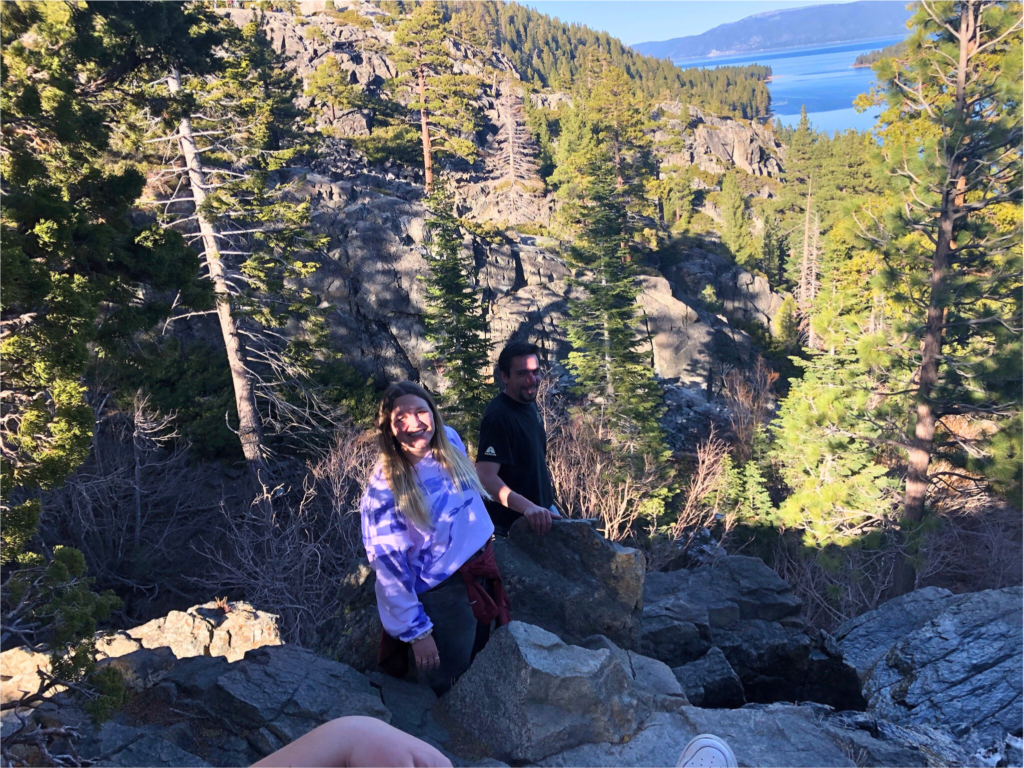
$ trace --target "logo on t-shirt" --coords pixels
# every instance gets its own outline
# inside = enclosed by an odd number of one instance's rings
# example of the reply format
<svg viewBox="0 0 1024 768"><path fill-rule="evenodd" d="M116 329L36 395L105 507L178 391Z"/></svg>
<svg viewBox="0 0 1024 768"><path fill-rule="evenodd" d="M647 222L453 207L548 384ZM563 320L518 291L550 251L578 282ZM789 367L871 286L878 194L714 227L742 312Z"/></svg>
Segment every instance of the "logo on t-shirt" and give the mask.
<svg viewBox="0 0 1024 768"><path fill-rule="evenodd" d="M484 451L484 455L489 456L496 456L496 453L493 447L494 446L490 446Z"/></svg>

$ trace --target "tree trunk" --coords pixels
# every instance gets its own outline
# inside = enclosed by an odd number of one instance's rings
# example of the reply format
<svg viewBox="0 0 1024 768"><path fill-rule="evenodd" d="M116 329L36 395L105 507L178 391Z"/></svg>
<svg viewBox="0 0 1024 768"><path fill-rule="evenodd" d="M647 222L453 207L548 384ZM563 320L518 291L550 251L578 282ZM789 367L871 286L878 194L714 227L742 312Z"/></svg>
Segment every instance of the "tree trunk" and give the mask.
<svg viewBox="0 0 1024 768"><path fill-rule="evenodd" d="M231 309L231 301L223 263L220 257L215 227L201 209L207 198L205 190L205 175L189 118L183 117L179 126L179 144L185 160L198 223L204 246L204 260L214 285L217 315L222 333L231 375L239 421L238 433L250 476L257 491L268 486L270 478L264 450L262 426L256 405L254 389L246 371L244 350ZM168 81L170 93L175 94L181 90L180 77L177 69L172 69Z"/></svg>
<svg viewBox="0 0 1024 768"><path fill-rule="evenodd" d="M613 377L613 363L611 349L611 343L610 332L607 314L605 314L602 321L602 329L604 352L604 357L606 376L606 395L609 401L608 403L609 407L615 395L615 391ZM602 277L602 284L607 290L607 276Z"/></svg>
<svg viewBox="0 0 1024 768"><path fill-rule="evenodd" d="M429 190L432 185L433 178L432 167L431 144L428 121L428 113L426 107L426 91L425 72L422 63L418 68L418 87L421 105L420 115L423 153L425 176L425 186Z"/></svg>
<svg viewBox="0 0 1024 768"><path fill-rule="evenodd" d="M947 178L943 188L935 249L932 259L926 320L921 345L921 361L917 374L914 413L915 417L914 434L909 443L903 521L909 527L916 526L925 518L927 494L930 483L928 471L933 450L937 419L931 397L940 380L939 370L942 354L945 314L948 304L945 285L955 236L954 228L958 207L963 204L964 177L964 162L954 154L947 158ZM955 111L957 125L964 120L966 78L969 58L976 32L976 4L966 3L961 7ZM893 590L894 595L904 594L914 588L915 576L913 568L901 554L897 559Z"/></svg>
<svg viewBox="0 0 1024 768"><path fill-rule="evenodd" d="M811 236L812 178L809 178L806 204L805 209L805 225L800 275L800 282L798 288L798 301L803 318L803 325L807 334L807 347L815 347L814 333L810 326L810 312L813 299L813 283L814 279L812 251L813 245Z"/></svg>
<svg viewBox="0 0 1024 768"><path fill-rule="evenodd" d="M616 190L621 191L624 185L624 179L621 168L621 158L619 142L617 135L613 139L612 145L613 147L613 160L616 171Z"/></svg>

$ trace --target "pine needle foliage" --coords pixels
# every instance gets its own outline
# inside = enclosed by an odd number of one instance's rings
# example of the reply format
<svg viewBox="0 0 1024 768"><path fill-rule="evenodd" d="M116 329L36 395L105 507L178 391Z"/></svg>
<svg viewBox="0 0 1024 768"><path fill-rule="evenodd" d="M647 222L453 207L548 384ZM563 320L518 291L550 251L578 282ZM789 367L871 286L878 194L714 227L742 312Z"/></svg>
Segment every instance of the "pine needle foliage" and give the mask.
<svg viewBox="0 0 1024 768"><path fill-rule="evenodd" d="M488 326L482 298L475 286L475 270L471 254L466 253L459 223L454 214L451 192L443 184L435 183L426 201L432 217L427 222L427 246L430 270L423 278L427 286L428 310L425 320L427 338L434 348L429 358L436 366L446 385L441 397L447 419L461 435L475 437L484 408L492 395L485 376L492 344L487 337Z"/></svg>

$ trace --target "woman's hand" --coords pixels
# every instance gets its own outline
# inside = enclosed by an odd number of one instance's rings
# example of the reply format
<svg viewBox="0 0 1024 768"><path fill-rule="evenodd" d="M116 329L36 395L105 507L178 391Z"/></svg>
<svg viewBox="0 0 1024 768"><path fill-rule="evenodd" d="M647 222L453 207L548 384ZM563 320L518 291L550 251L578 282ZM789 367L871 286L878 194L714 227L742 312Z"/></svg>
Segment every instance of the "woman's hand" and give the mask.
<svg viewBox="0 0 1024 768"><path fill-rule="evenodd" d="M412 643L416 666L418 670L431 670L438 669L440 665L440 661L437 647L432 634Z"/></svg>

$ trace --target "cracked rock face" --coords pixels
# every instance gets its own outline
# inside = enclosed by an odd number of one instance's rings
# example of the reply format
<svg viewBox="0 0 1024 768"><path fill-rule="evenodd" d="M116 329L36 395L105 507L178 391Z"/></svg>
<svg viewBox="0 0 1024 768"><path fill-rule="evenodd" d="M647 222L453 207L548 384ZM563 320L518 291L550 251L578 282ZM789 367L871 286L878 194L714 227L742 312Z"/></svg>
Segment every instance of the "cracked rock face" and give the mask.
<svg viewBox="0 0 1024 768"><path fill-rule="evenodd" d="M641 651L677 669L703 659L712 648L717 648L742 683L742 694L749 702L814 701L845 709L863 709L864 702L855 670L843 662L825 635L807 629L799 615L802 604L784 581L759 558L725 555L712 565L695 569L648 574L644 588L643 633ZM734 691L725 699L735 703L739 698ZM702 665L693 668L694 674L703 673ZM724 670L713 676L722 679Z"/></svg>
<svg viewBox="0 0 1024 768"><path fill-rule="evenodd" d="M318 656L298 646L276 646L257 649L233 664L222 657L200 656L179 660L158 684L137 694L133 704L135 716L132 726L124 723L121 715L85 740L83 755L92 758L107 753L105 765L150 765L157 766L248 765L333 718L359 714L391 722L391 713L381 700L380 691L365 677L348 666Z"/></svg>
<svg viewBox="0 0 1024 768"><path fill-rule="evenodd" d="M902 728L883 723L869 723L855 720L816 705L754 705L734 710L685 707L674 713L656 712L646 719L637 733L620 743L585 744L538 761L539 766L674 766L686 743L697 734L712 733L727 740L741 766L921 766L961 766L970 764L967 754L948 735L925 728Z"/></svg>
<svg viewBox="0 0 1024 768"><path fill-rule="evenodd" d="M1022 704L1022 588L1008 588L956 595L934 587L909 593L842 625L837 632L840 647L857 666L871 713L895 723L945 726L961 737L972 732L984 742L1001 743L1008 732L1019 737L1024 719Z"/></svg>
<svg viewBox="0 0 1024 768"><path fill-rule="evenodd" d="M427 358L430 351L423 321L426 308L422 276L430 268L423 244L427 212L422 204L422 170L389 160L372 167L364 156L343 139L322 139L309 168L290 168L276 173L277 182L292 185L295 202L310 201L312 229L331 238L317 272L302 281L323 308L332 308L326 319L331 343L361 374L383 380L414 379L436 389L441 383ZM645 277L638 301L643 318L652 328L655 369L663 378L694 386L703 385L715 363L744 366L755 358L750 337L704 309L695 298L710 283L728 315L768 325L781 301L762 280L738 269L731 271L705 254L691 254L669 279ZM505 342L513 336L537 343L551 361L564 360L570 348L564 330L568 307L570 273L552 241L523 236L517 241L493 244L467 234L464 249L472 255L483 296L494 360ZM265 31L274 48L289 57L288 67L305 79L330 56L336 59L351 83L372 94L397 72L384 53L393 35L374 22L364 26L339 24L327 16L313 16L300 25L289 13L265 13ZM486 158L472 168L449 168L458 185L458 213L476 221L548 222L553 202L537 190L506 200L505 183L488 152L506 121L501 100L482 92L477 101L486 124L476 138ZM755 159L768 152L770 135L759 128L697 112L686 118L716 135L694 151L694 162L748 163L752 169L770 172L768 161ZM343 135L365 135L374 128L372 111L349 110L337 113L332 126ZM474 72L487 56L471 46L450 45L457 71ZM248 9L229 9L222 12L239 26L253 21L257 13ZM315 111L318 126L332 122L327 111L304 95L300 100ZM492 69L508 71L510 64L497 52L488 62ZM371 19L380 11L367 3L356 3L358 12ZM565 95L553 94L542 98L549 107L565 100Z"/></svg>
<svg viewBox="0 0 1024 768"><path fill-rule="evenodd" d="M770 130L754 121L748 124L731 118L710 115L693 106L686 107L677 101L658 104L655 116L658 127L655 136L655 141L664 141L671 138L682 138L683 148L664 157L665 165L696 165L706 172L720 174L733 165L754 176L777 177L782 171L781 158L784 150Z"/></svg>

